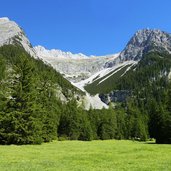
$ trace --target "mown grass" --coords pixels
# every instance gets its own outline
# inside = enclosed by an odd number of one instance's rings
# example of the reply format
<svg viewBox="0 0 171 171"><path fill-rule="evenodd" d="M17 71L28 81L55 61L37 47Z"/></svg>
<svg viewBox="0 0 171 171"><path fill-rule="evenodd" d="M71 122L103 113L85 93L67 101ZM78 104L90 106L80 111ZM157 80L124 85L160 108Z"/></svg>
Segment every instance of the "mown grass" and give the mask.
<svg viewBox="0 0 171 171"><path fill-rule="evenodd" d="M151 144L140 142L136 142L123 140L119 141L115 140L108 140L106 141L94 141L90 142L74 141L57 141L40 145L29 145L17 146L13 145L7 146L0 146L0 170L5 171L42 171L46 170L59 171L123 171L121 170L128 171L171 171L171 145L161 145Z"/></svg>

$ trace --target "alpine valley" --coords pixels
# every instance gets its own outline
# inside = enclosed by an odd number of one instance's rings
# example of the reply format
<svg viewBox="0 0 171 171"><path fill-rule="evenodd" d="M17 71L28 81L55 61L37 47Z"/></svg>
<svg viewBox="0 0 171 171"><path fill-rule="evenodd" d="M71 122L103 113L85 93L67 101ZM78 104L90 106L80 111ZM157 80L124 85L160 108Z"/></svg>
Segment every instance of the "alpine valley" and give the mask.
<svg viewBox="0 0 171 171"><path fill-rule="evenodd" d="M81 53L77 54L66 52L56 49L49 50L42 46L33 47L22 29L14 22L5 17L0 19L0 144L38 144L51 141L55 139L84 140L103 139L134 139L144 141L155 138L157 143L171 143L171 84L170 80L171 72L171 34L157 29L144 29L136 32L126 46L120 53L103 56L87 56Z"/></svg>

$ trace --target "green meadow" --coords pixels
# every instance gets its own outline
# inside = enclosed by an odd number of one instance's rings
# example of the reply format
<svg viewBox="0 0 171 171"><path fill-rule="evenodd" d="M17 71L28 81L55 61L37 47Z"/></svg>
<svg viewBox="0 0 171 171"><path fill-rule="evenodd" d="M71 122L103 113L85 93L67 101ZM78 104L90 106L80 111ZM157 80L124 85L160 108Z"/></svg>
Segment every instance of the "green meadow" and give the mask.
<svg viewBox="0 0 171 171"><path fill-rule="evenodd" d="M159 145L152 143L144 142L140 142L125 140L107 140L105 141L92 141L88 142L78 141L56 141L49 143L45 143L41 145L26 145L18 146L14 145L6 146L0 146L0 170L5 171L42 171L46 170L53 171L116 171L114 170L123 171L121 170L130 171L171 171L171 145Z"/></svg>

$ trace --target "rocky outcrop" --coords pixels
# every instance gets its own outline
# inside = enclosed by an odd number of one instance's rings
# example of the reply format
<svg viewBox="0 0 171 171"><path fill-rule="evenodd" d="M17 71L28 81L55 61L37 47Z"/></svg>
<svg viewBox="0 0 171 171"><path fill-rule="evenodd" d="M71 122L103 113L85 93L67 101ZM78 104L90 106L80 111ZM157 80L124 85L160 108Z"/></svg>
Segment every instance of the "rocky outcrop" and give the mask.
<svg viewBox="0 0 171 171"><path fill-rule="evenodd" d="M138 60L142 58L143 54L156 50L161 51L171 52L171 35L165 32L159 30L155 30L145 29L137 32L128 43L125 49L121 52L120 56L121 60Z"/></svg>
<svg viewBox="0 0 171 171"><path fill-rule="evenodd" d="M130 96L131 96L131 92L127 90L116 90L114 91L113 91L108 94L100 94L99 96L102 102L103 102L108 105L110 102L125 102L127 97Z"/></svg>
<svg viewBox="0 0 171 171"><path fill-rule="evenodd" d="M0 46L2 46L6 44L16 44L16 43L20 45L32 56L36 57L35 53L31 45L31 44L26 36L24 32L15 22L10 20L6 17L2 17L4 18L0 18Z"/></svg>
<svg viewBox="0 0 171 171"><path fill-rule="evenodd" d="M171 34L165 32L160 30L154 29L145 29L137 31L128 43L125 48L121 53L118 58L114 60L111 62L107 62L105 65L109 67L111 67L121 62L131 60L136 60L136 61L140 60L143 56L145 54L152 51L159 51L159 52L163 51L169 53L171 53Z"/></svg>

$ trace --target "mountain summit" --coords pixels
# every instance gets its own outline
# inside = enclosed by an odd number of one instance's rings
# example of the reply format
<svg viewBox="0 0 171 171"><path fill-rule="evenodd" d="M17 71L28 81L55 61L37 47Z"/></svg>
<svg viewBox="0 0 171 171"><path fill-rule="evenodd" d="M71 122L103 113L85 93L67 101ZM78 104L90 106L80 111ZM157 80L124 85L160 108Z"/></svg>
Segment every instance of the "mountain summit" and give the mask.
<svg viewBox="0 0 171 171"><path fill-rule="evenodd" d="M33 48L32 50L32 46L30 42L26 36L23 30L13 21L9 20L9 18L5 17L1 18L0 19L0 46L2 46L6 44L16 44L16 43L21 45L29 54L35 57L35 54Z"/></svg>
<svg viewBox="0 0 171 171"><path fill-rule="evenodd" d="M143 29L136 32L127 44L126 46L117 58L116 58L112 61L106 62L105 66L109 68L119 64L125 61L131 61L129 60L137 61L141 60L142 56L152 51L164 52L171 53L171 34L168 33L157 29Z"/></svg>
<svg viewBox="0 0 171 171"><path fill-rule="evenodd" d="M148 52L157 50L158 51L165 51L170 53L171 51L171 35L163 31L156 29L145 29L137 31L128 43L125 49L121 52L120 56L121 60L138 60L142 58L143 54L148 53Z"/></svg>

